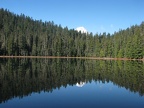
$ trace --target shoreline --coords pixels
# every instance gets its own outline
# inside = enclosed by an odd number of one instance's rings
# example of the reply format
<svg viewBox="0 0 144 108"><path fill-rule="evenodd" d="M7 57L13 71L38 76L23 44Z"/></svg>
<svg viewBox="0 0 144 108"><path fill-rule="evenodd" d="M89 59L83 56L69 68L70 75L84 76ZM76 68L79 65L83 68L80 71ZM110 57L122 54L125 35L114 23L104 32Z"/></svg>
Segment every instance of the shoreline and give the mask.
<svg viewBox="0 0 144 108"><path fill-rule="evenodd" d="M73 57L59 56L0 56L0 58L57 58L70 59L75 59L73 58L80 59L87 59L100 60L137 60L144 61L144 57L143 59L136 59L122 58L114 58L102 57L104 58L100 57Z"/></svg>

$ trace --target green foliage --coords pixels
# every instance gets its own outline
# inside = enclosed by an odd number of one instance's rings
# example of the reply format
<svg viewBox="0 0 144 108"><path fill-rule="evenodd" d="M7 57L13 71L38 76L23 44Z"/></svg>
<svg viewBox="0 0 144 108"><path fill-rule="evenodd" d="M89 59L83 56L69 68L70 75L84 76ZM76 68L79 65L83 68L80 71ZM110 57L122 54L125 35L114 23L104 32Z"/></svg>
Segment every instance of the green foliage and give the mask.
<svg viewBox="0 0 144 108"><path fill-rule="evenodd" d="M40 20L34 20L31 18L22 14L20 15L16 15L8 11L9 10L0 9L0 55L13 55L17 56L21 55L26 56L30 56L34 55L39 56L83 56L106 57L110 57L127 58L140 59L144 58L144 23L142 22L139 26L137 25L131 27L126 29L127 30L120 30L119 32L115 32L113 35L107 34L105 32L102 34L97 34L93 35L92 33L85 34L77 31L73 29L69 30L67 27L63 28L62 28L60 24L59 26L53 23L55 22L43 22Z"/></svg>

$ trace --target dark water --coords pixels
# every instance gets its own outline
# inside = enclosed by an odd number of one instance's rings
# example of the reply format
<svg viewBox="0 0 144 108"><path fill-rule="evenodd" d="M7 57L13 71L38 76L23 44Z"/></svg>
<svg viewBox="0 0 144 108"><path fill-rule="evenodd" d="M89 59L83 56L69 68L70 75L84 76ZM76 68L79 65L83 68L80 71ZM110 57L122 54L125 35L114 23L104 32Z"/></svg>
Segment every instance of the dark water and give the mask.
<svg viewBox="0 0 144 108"><path fill-rule="evenodd" d="M127 107L134 108L144 108L144 62L140 61L115 61L93 60L67 59L0 59L0 108L33 108L31 107L38 108L129 108Z"/></svg>

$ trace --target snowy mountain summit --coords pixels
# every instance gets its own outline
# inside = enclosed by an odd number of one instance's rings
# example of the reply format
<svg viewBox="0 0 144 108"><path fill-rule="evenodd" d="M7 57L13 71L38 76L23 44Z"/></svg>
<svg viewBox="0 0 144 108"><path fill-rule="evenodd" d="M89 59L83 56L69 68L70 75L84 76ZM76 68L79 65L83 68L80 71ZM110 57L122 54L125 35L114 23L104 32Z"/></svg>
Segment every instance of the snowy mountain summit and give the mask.
<svg viewBox="0 0 144 108"><path fill-rule="evenodd" d="M87 30L83 27L77 27L76 29L79 33L81 30L81 33L87 33Z"/></svg>

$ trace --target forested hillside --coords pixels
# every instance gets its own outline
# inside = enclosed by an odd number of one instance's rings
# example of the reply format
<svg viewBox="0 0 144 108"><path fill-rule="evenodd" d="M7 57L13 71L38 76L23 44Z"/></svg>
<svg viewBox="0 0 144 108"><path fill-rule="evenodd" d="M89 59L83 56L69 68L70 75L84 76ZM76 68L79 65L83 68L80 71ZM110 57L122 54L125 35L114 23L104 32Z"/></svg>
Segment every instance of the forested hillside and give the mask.
<svg viewBox="0 0 144 108"><path fill-rule="evenodd" d="M144 58L144 22L143 22L139 25L135 25L130 27L125 30L121 30L117 32L116 32L112 35L108 33L96 34L89 33L87 34L82 33L77 31L73 29L68 29L67 27L63 28L59 25L54 24L54 22L44 22L41 20L35 20L29 17L22 14L21 15L17 15L8 11L9 10L0 9L0 55L17 56L21 55L22 56L38 56L36 55L43 56L83 56L104 57L129 58L133 58L138 59Z"/></svg>

